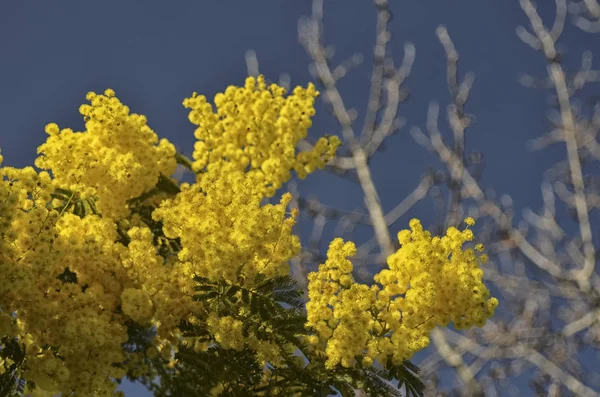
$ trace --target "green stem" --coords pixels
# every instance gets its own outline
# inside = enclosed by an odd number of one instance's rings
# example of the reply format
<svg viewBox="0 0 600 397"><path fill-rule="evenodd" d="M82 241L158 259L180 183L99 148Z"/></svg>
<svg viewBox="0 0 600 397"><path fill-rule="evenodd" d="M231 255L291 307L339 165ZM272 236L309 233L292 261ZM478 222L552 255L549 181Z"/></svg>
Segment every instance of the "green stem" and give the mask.
<svg viewBox="0 0 600 397"><path fill-rule="evenodd" d="M61 215L62 216L63 213L69 205L75 193L76 192L72 192L71 195L68 200L64 207L62 209L59 215L59 219Z"/></svg>
<svg viewBox="0 0 600 397"><path fill-rule="evenodd" d="M192 162L188 157L183 154L177 152L175 155L175 160L176 158L177 163L183 166L193 172L194 172L192 166Z"/></svg>
<svg viewBox="0 0 600 397"><path fill-rule="evenodd" d="M176 194L180 192L180 189L178 185L169 178L165 176L161 173L159 179L157 186L156 187L164 192L175 195Z"/></svg>

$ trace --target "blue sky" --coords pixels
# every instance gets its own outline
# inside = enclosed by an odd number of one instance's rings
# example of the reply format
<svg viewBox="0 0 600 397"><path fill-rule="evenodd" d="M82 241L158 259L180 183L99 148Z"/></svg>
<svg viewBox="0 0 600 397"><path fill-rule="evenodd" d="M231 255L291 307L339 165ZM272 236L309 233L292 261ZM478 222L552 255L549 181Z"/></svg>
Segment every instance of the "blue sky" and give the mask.
<svg viewBox="0 0 600 397"><path fill-rule="evenodd" d="M275 82L281 73L290 74L292 86L305 85L312 79L308 71L309 58L297 41L297 18L310 13L310 0L212 1L81 1L67 0L58 2L28 1L0 3L0 143L5 165L20 167L33 164L37 147L45 140L44 125L52 121L80 132L84 125L78 109L88 91L100 92L109 87L135 112L146 115L152 128L191 155L194 131L180 102L195 90L211 98L231 84L241 85L246 77L245 51L255 49L260 63L260 72ZM387 151L372 160L372 172L385 211L389 211L417 185L426 166L439 167L438 161L414 142L408 130L414 125L424 127L429 101L441 102L442 116L450 98L446 85L444 52L435 35L437 25L445 24L461 56L459 74L472 70L477 76L466 111L476 116L476 124L468 131L467 150L482 151L486 163L483 185L512 196L517 210L527 207L537 209L541 203L539 184L543 171L565 154L562 146L543 152L529 152L525 142L542 134L548 126L545 116L548 106L545 92L524 88L516 82L519 71L541 76L545 74L544 58L517 39L515 27L528 23L517 1L467 0L453 2L426 0L415 2L392 2L393 21L390 26L393 35L390 50L399 64L405 41L416 45L416 61L406 85L412 97L398 111L407 121L407 127L387 141ZM339 62L360 51L365 55L365 63L341 81L340 90L349 107L355 107L362 116L366 107L375 30L375 9L371 0L325 1L325 42L336 47L335 62ZM317 195L323 202L349 211L363 203L360 188L321 171L298 184L302 195ZM582 50L600 51L600 41L568 26L562 42L567 51L567 66L578 67ZM339 128L319 104L311 136L340 133ZM416 206L396 227L404 228L412 216L422 219L425 226L434 221L429 200ZM137 385L124 385L127 397L150 395ZM539 2L542 17L552 17L554 2ZM324 250L333 236L333 229L327 230L321 246ZM304 238L311 228L299 226ZM450 136L442 117L441 130Z"/></svg>

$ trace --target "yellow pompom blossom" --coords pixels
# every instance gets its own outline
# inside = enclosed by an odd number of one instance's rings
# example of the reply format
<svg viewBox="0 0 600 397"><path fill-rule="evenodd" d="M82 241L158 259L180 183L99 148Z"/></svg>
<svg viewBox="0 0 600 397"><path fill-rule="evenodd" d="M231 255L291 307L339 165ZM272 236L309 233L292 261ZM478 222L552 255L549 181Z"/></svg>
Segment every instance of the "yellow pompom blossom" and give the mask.
<svg viewBox="0 0 600 397"><path fill-rule="evenodd" d="M162 221L164 234L170 238L180 238L182 247L178 255L181 274L190 278L194 274L208 278L213 281L223 279L233 283L237 282L237 271L239 266L243 264L242 275L252 280L259 272L268 277L290 273L288 261L300 251L299 238L291 233L296 217L295 211L291 216L286 218L286 208L291 199L291 194L284 194L280 204L260 206L262 197L256 174L244 173L235 169L230 164L223 167L212 169L202 176L196 185L181 184L182 191L174 199L163 201L160 207L154 211L152 216L155 221Z"/></svg>
<svg viewBox="0 0 600 397"><path fill-rule="evenodd" d="M135 213L140 207L128 208L127 201L155 188L160 175L170 176L175 169L175 148L166 140L159 141L142 115L131 114L109 88L103 95L87 94L91 104L81 106L87 131L77 133L50 123L46 128L49 138L38 150L37 166L51 172L0 167L0 336L16 337L25 348L24 378L37 384L38 389L30 394L40 396L63 394L98 397L119 396L114 379L121 379L129 369L134 376L149 374L147 358L161 356L174 367L178 364L173 355L180 343L205 352L210 344L199 337L184 336L179 326L182 321L206 323L212 341L228 349L254 349L261 364L284 365L283 353L292 354L294 346L260 338L255 326L244 333L245 306L235 314L216 311L213 299L194 301L194 275L251 289L256 276L290 275L289 261L300 252L299 238L291 233L299 210L287 210L292 195L285 193L278 204L261 205L264 196L272 196L289 178L293 169L301 178L326 164L340 143L338 138L320 139L312 152L295 154L298 141L306 136L317 92L313 86L295 88L292 95L284 98L285 89L274 85L267 87L263 77L247 79L245 87L231 87L215 97L216 115L204 97L195 95L184 102L197 129L193 168L198 173L195 184L182 183L178 194L163 191L139 201L150 211ZM317 335L301 335L313 349L325 351L327 367L352 366L357 355L366 366L390 356L399 363L427 345L430 329L453 321L458 328L484 324L498 303L481 282L482 272L477 263L487 260L481 245L462 251L462 244L473 239L472 231L450 228L443 238L432 237L413 219L410 228L398 234L402 247L388 259L389 268L374 277L381 286L368 287L354 282L350 258L356 251L354 244L337 238L331 243L326 263L309 276L308 324ZM157 334L148 352L128 352L123 349L131 320L144 327L156 326ZM92 213L75 211L64 205L72 200L78 203L91 201ZM158 249L175 239L177 247L165 254ZM0 363L0 373L13 364L6 359ZM74 192L72 197L64 198L65 189Z"/></svg>
<svg viewBox="0 0 600 397"><path fill-rule="evenodd" d="M46 391L59 392L59 389L63 382L68 379L69 375L68 369L63 364L61 360L55 357L51 353L47 353L38 356L28 362L30 364L34 364L28 373L29 379L34 380L35 378L36 386Z"/></svg>
<svg viewBox="0 0 600 397"><path fill-rule="evenodd" d="M239 320L237 320L229 316L219 316L215 313L211 313L208 318L207 322L208 328L215 337L216 341L224 348L240 351L244 348L244 338L242 331L243 323Z"/></svg>
<svg viewBox="0 0 600 397"><path fill-rule="evenodd" d="M174 196L161 193L145 200L144 204L157 207L151 218L162 221L164 234L170 238L181 238L181 250L169 259L158 255L154 233L138 214L131 214L125 202L155 187L159 174L168 175L175 169L174 148L165 139L160 142L146 124L144 116L133 114L115 98L113 90L107 90L104 95L88 94L91 104L80 109L86 120L86 131L78 133L50 124L46 129L50 137L40 148L36 166L50 170L54 179L45 170L38 174L31 166L21 170L3 166L0 184L0 273L5 278L0 287L0 305L3 311L17 313L16 324L9 316L0 321L4 335L18 337L27 347L25 378L35 382L47 393L73 391L79 395L102 396L114 395L116 384L110 379L123 377L127 368L140 376L148 370L140 353L123 352L122 344L127 340L126 320L132 320L144 326L155 325L158 334L154 341L161 353L168 353L184 339L177 327L182 319L200 318L207 321L215 339L233 347L247 345L256 350L261 361L275 363L282 358L278 347L269 341L259 340L253 331L246 337L229 337L240 327L236 320L231 324L207 311L207 302L193 301L193 274L238 283L236 272L241 265L245 286L252 288L250 281L260 272L268 277L289 273L289 260L300 251L299 238L292 233L298 210L286 211L292 196L285 194L278 205L260 205L265 193L265 178L262 172L245 172L232 162L225 162L202 173L194 185L182 184L180 193ZM80 216L63 207L66 203L93 197L101 213ZM184 341L199 351L208 349L208 344L190 336ZM70 189L75 195L68 199L51 196L58 189ZM327 159L331 150L320 143L318 157ZM125 360L130 362L123 369L113 366ZM126 232L128 244L122 245L122 232ZM260 134L257 145L265 138Z"/></svg>
<svg viewBox="0 0 600 397"><path fill-rule="evenodd" d="M122 344L127 341L127 330L124 324L128 317L143 325L152 322L161 326L157 343L177 341L177 334L173 331L182 318L201 311L202 303L193 301L190 295L183 292L183 287L189 285L185 275L164 266L162 257L155 254L151 231L146 227L133 227L127 232L131 243L126 247L117 242L116 224L109 218L90 215L81 218L69 212L61 213L50 205L51 179L47 172L36 173L31 167L23 169L3 167L1 171L0 194L6 207L0 218L1 230L0 272L3 278L0 288L0 329L4 336L19 338L26 348L26 369L23 375L53 396L55 391L76 390L79 395L113 396L116 385L110 378L123 378L125 371L112 365L133 357L123 351ZM57 278L67 267L75 278L66 283ZM5 313L15 312L18 319L15 325ZM56 347L52 353L47 346ZM132 359L129 368L137 363Z"/></svg>
<svg viewBox="0 0 600 397"><path fill-rule="evenodd" d="M120 297L123 313L128 317L142 325L152 324L157 326L158 334L155 342L162 345L171 344L176 344L179 335L176 328L181 319L187 318L192 314L201 312L203 308L203 302L197 302L192 300L190 291L193 284L189 274L184 272L181 265L176 264L166 265L164 259L156 253L151 230L147 227L134 226L127 233L130 240L126 250L121 253L120 258L121 267L118 271L126 287Z"/></svg>
<svg viewBox="0 0 600 397"><path fill-rule="evenodd" d="M279 345L273 342L257 340L256 345L250 347L257 352L257 358L259 365L264 366L268 362L274 366L282 366L285 364L281 354Z"/></svg>
<svg viewBox="0 0 600 397"><path fill-rule="evenodd" d="M140 289L126 288L121 295L122 308L123 312L139 324L148 324L153 314L153 304L148 293Z"/></svg>
<svg viewBox="0 0 600 397"><path fill-rule="evenodd" d="M0 252L0 273L4 279L0 286L0 307L8 313L15 312L18 319L16 327L9 336L19 337L28 352L26 379L46 385L49 391L75 389L90 396L96 390L114 391L114 383L108 378L122 376L122 370L112 367L112 363L124 360L121 344L127 340L127 333L122 320L114 317L115 294L120 294L121 284L111 275L111 270L118 267L118 253L126 248L115 242L114 223L96 216L80 218L66 212L59 219L59 213L46 205L50 200L48 190L50 183L48 173L36 174L31 167L21 170L4 167L0 191L9 192L7 203L12 203L10 227L2 236L6 248ZM67 266L76 274L81 283L64 283L57 279ZM54 354L58 354L64 359L58 369ZM47 345L56 346L56 353L47 352ZM88 289L81 288L87 281ZM90 378L85 378L87 374L95 374Z"/></svg>
<svg viewBox="0 0 600 397"><path fill-rule="evenodd" d="M159 140L154 131L147 125L145 116L137 114L130 114L129 108L121 103L112 90L108 88L102 96L90 91L86 97L92 105L83 104L80 108L80 113L84 116L86 132L74 132L69 128L60 130L56 123L46 125L47 141L38 148L39 155L34 164L41 169L51 170L58 186L81 193L83 198L98 195L97 207L104 217L122 218L130 214L125 201L140 195L155 186L161 173L167 177L176 170L175 147L165 139Z"/></svg>
<svg viewBox="0 0 600 397"><path fill-rule="evenodd" d="M22 170L4 166L1 170L0 193L5 208L0 219L3 248L0 252L0 273L4 279L0 286L0 306L3 312L17 314L18 322L13 325L10 318L1 317L2 335L18 337L27 348L25 378L39 385L43 385L52 396L54 391L76 390L81 395L112 396L116 386L110 378L121 378L125 374L123 369L111 366L131 357L125 355L121 345L127 340L127 330L124 324L127 317L144 324L156 317L165 324L161 330L167 340L176 340L175 336L169 334L182 318L200 310L201 303L192 301L190 296L181 292L181 276L168 271L163 265L163 258L155 254L151 231L145 227L133 227L127 232L131 240L128 248L117 242L116 224L108 218L91 215L81 218L69 212L61 213L49 205L52 182L47 172L37 174L30 166ZM56 279L67 267L76 278L67 282ZM61 368L57 369L52 354L62 356ZM46 346L55 346L55 354L48 351Z"/></svg>
<svg viewBox="0 0 600 397"><path fill-rule="evenodd" d="M184 100L183 105L190 110L189 121L198 126L194 134L197 140L194 147L193 158L193 170L200 173L208 169L221 167L223 162L233 164L235 169L246 171L256 177L264 195L272 197L277 189L291 178L290 170L295 170L298 176L303 179L317 169L324 167L326 163L334 154L341 142L338 137L320 138L311 152L303 152L296 154L296 146L299 141L307 136L307 129L312 125L311 118L314 114L314 99L319 95L312 83L307 88L297 87L293 90L293 94L284 99L285 89L275 84L267 86L263 75L257 78L247 77L244 87L229 86L224 93L215 94L216 113L205 97L194 92L192 97Z"/></svg>
<svg viewBox="0 0 600 397"><path fill-rule="evenodd" d="M215 396L213 397L219 396L221 392L225 389L225 387L223 383L218 383L217 385L210 389L210 396Z"/></svg>
<svg viewBox="0 0 600 397"><path fill-rule="evenodd" d="M354 243L344 243L339 237L330 244L327 261L319 267L319 271L308 274L309 301L307 305L307 325L317 333L309 337L310 342L320 348L325 347L328 369L340 364L348 368L354 365L355 356L364 354L363 365L371 365L374 359L384 362L390 355L395 363L400 363L428 345L430 332L436 325L447 326L451 320L458 329L475 326L483 326L487 318L492 316L498 304L497 298L489 298L489 292L482 282L483 272L478 264L487 261L485 254L477 255L473 249L462 250L463 243L473 240L473 232L467 228L461 232L452 226L442 238L431 236L429 232L423 230L419 220L410 220L410 230L403 230L397 234L401 248L387 259L389 268L375 275L374 279L381 287L356 284L351 276L352 264L347 258L355 254ZM473 218L467 218L466 222L469 227L474 224ZM483 251L483 245L477 244L476 251Z"/></svg>
<svg viewBox="0 0 600 397"><path fill-rule="evenodd" d="M203 310L196 301L196 308L184 297L193 295L195 283L192 279L194 275L206 278L215 282L221 280L251 288L254 279L259 272L267 277L290 274L289 262L300 250L299 238L291 233L297 217L297 210L291 212L288 218L286 209L292 197L288 192L282 196L280 204L261 206L262 195L260 186L256 182L257 176L237 170L229 163L220 168L214 168L203 174L199 182L193 185L181 184L181 191L172 199L165 200L152 214L153 220L162 222L164 235L171 239L180 238L181 247L176 260L166 272L172 284L179 289L168 298L158 299L165 292L147 285L143 288L157 291L152 299L156 307L155 318L160 319L158 326L158 340L167 341L176 349L176 327L181 319L192 313L198 315ZM256 351L260 359L275 363L282 355L266 342L258 340L254 330L250 328L248 337L242 337L240 320L216 318L214 313L208 313L210 332L220 344L231 348L240 349L247 345ZM242 277L238 280L238 268Z"/></svg>

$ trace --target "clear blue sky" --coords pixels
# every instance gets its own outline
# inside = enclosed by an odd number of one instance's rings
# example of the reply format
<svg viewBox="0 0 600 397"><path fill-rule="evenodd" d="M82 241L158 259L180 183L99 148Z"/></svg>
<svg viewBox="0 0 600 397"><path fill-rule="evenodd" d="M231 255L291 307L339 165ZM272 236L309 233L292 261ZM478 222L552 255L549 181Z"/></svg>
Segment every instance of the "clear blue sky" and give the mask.
<svg viewBox="0 0 600 397"><path fill-rule="evenodd" d="M6 165L21 167L33 164L37 146L45 140L44 125L50 122L82 131L84 123L77 110L89 90L100 92L109 86L132 111L147 115L151 127L162 137L166 137L191 155L194 131L180 102L195 90L211 98L231 84L242 84L246 76L245 51L250 48L257 50L261 73L275 82L281 73L290 74L292 86L309 83L308 57L297 41L297 18L310 13L311 0L212 1L80 1L5 1L0 3L0 144ZM445 54L434 33L437 25L445 24L460 54L461 74L470 69L477 74L467 111L477 116L475 125L469 130L467 150L480 150L485 156L484 186L512 195L517 211L525 207L538 208L541 202L539 183L543 171L563 155L563 147L545 152L528 152L525 142L544 133L547 105L545 93L522 87L516 82L519 71L542 76L545 72L544 58L519 41L514 28L527 22L517 1L467 0L454 2L425 0L409 2L392 1L392 52L399 63L406 40L415 44L418 56L407 84L412 98L401 106L400 114L407 119L407 127L388 141L388 151L372 160L373 172L385 212L415 188L426 165L438 166L437 161L413 141L409 133L410 125L424 126L429 100L442 102L442 116L449 99L445 77ZM326 42L336 47L335 61L340 61L359 51L365 55L364 66L352 72L339 86L348 105L365 111L375 27L375 11L372 1L347 0L325 3ZM324 203L350 210L363 203L359 188L321 172L298 184L303 195L317 194ZM578 65L582 48L600 53L600 41L569 27L564 36L572 69ZM319 106L311 135L340 134L336 125ZM398 228L405 227L411 217L421 218L426 228L433 220L430 200L418 206L402 220ZM139 386L127 384L123 387L128 397L150 395ZM555 3L539 1L542 16L552 16ZM332 230L326 232L323 249L332 238ZM301 227L303 237L310 229Z"/></svg>

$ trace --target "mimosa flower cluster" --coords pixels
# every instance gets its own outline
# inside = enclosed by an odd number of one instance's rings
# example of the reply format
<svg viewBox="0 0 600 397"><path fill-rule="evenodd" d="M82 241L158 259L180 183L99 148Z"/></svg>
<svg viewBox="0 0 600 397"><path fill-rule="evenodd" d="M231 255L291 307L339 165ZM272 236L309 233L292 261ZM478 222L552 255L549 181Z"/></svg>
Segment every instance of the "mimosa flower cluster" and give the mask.
<svg viewBox="0 0 600 397"><path fill-rule="evenodd" d="M126 201L139 195L155 186L160 174L168 176L174 173L177 165L174 156L176 152L174 145L165 139L159 140L155 132L148 126L146 117L138 114L130 114L130 109L119 101L113 90L107 89L103 96L91 92L85 97L92 103L82 105L79 110L84 117L86 130L82 132L75 132L68 128L61 130L54 122L46 126L47 141L38 148L38 152L41 156L34 162L39 169L51 170L54 177L60 187L81 193L82 198L98 195L97 206L104 217L123 218L129 215Z"/></svg>
<svg viewBox="0 0 600 397"><path fill-rule="evenodd" d="M244 173L226 164L219 168L212 169L200 177L198 183L191 185L184 183L181 187L182 191L172 200L165 200L153 213L153 219L162 222L165 235L170 238L180 238L182 247L178 255L179 261L178 266L182 266L182 276L190 277L195 274L216 281L223 279L232 283L237 282L237 269L242 266L242 276L252 280L259 272L269 277L289 273L288 261L298 254L300 250L299 238L291 233L298 211L291 212L291 217L286 218L287 206L293 197L288 193L284 194L279 205L261 205L263 191L258 183L256 174Z"/></svg>
<svg viewBox="0 0 600 397"><path fill-rule="evenodd" d="M338 137L320 138L311 152L296 153L296 146L299 141L307 136L307 129L312 125L311 118L315 113L314 100L318 95L314 85L309 83L308 88L296 87L291 95L284 99L285 89L275 84L267 86L262 75L257 78L247 77L244 87L229 86L224 93L218 93L215 97L216 113L204 96L194 93L192 97L184 100L183 105L190 109L189 120L198 127L194 134L197 140L194 147L193 158L193 168L197 173L206 169L219 167L225 162L235 165L236 169L247 172L257 178L267 197L272 197L283 184L291 179L291 170L295 170L298 176L302 179L317 169L323 168L341 143Z"/></svg>
<svg viewBox="0 0 600 397"><path fill-rule="evenodd" d="M414 353L428 346L430 332L436 326L446 326L452 321L456 329L470 328L474 325L483 326L486 320L492 316L498 304L497 298L489 298L489 291L482 282L483 271L479 266L488 260L480 243L474 248L462 249L463 244L474 239L473 232L467 227L474 225L473 218L466 218L467 228L461 231L451 226L443 237L432 237L430 233L424 230L417 218L410 221L410 230L403 230L397 233L401 248L387 259L388 268L374 276L375 285L369 286L355 283L352 276L353 264L347 259L356 253L354 243L336 239L329 246L327 263L320 265L319 270L308 275L309 301L307 305L308 325L317 333L307 339L317 348L325 349L328 367L332 368L339 364L348 367L355 365L355 356L362 356L362 364L369 366L376 360L385 363L389 355L396 364L412 357Z"/></svg>
<svg viewBox="0 0 600 397"><path fill-rule="evenodd" d="M50 395L74 389L83 395L113 395L114 386L108 377L124 377L124 370L110 366L125 359L121 344L127 340L124 318L116 313L122 288L117 276L120 266L119 257L127 248L114 242L116 235L114 223L97 216L80 218L70 213L61 214L50 206L51 180L46 172L37 173L30 167L21 170L3 166L1 172L4 180L0 183L0 200L9 206L8 211L2 213L2 238L3 248L0 254L0 273L3 279L0 285L0 306L2 310L3 323L2 336L18 337L26 352L25 371L27 377L38 385L39 391ZM57 278L68 267L78 276L78 283L61 281ZM6 321L14 311L17 317Z"/></svg>
<svg viewBox="0 0 600 397"><path fill-rule="evenodd" d="M200 337L185 336L179 328L182 322L205 324L212 342L234 350L254 349L260 364L285 365L281 357L294 351L294 344L279 344L259 336L256 327L244 328L248 308L240 307L229 313L218 312L216 298L194 300L196 278L252 289L257 276L273 277L290 274L289 261L300 252L299 238L292 233L299 210L287 210L292 195L284 193L278 204L261 204L291 178L292 169L302 178L325 165L341 142L337 137L321 138L310 152L295 153L298 142L306 136L314 111L315 86L298 87L286 98L283 87L268 86L262 76L247 79L244 87L229 87L215 98L216 114L203 96L194 95L183 102L197 127L193 169L197 174L195 183L164 190L158 188L175 171L177 158L174 146L165 139L159 140L142 115L130 113L109 88L103 95L88 93L89 104L80 107L87 128L82 132L47 124L48 140L39 147L35 166L44 169L0 167L0 336L17 338L25 353L20 375L38 387L28 393L38 397L62 394L97 397L119 395L114 379L150 373L147 359L160 355L175 367L171 352L182 343L204 352L210 344ZM398 233L402 248L388 259L389 267L374 278L382 287L356 284L352 276L352 263L348 260L356 251L353 243L335 239L330 246L327 262L309 276L307 339L327 355L327 367L352 366L357 355L362 355L365 364L391 356L399 362L427 345L429 332L435 325L482 326L498 304L481 282L482 272L477 263L486 261L480 246L462 251L462 244L474 238L470 230L449 229L445 238L432 237L413 219L410 230ZM149 351L133 352L123 349L131 322L143 327L156 327L157 334ZM167 243L177 242L170 255L161 254L160 248ZM6 359L0 366L0 374L13 363ZM140 212L138 198L151 213Z"/></svg>
<svg viewBox="0 0 600 397"><path fill-rule="evenodd" d="M127 340L126 321L159 328L153 354L169 355L182 339L204 350L208 345L183 337L177 328L181 320L205 319L215 338L236 347L247 342L265 360L273 362L278 358L277 348L251 334L241 341L221 334L221 318L215 323L206 303L193 301L193 275L234 281L236 268L243 267L242 274L250 280L259 272L267 276L289 273L289 261L300 249L299 238L291 233L298 212L287 213L290 194L284 195L280 204L260 206L266 192L261 172L247 173L229 161L200 174L195 185L180 185L181 191L176 197L160 192L144 202L158 208L151 217L163 222L165 236L181 239L182 246L177 256L166 259L157 254L155 235L138 213L134 213L127 202L152 190L161 176L171 175L176 168L175 147L165 139L160 140L147 124L145 116L130 113L109 88L102 96L90 92L86 98L92 103L79 108L86 123L86 131L76 133L67 128L60 130L54 122L45 127L49 137L39 148L35 166L52 172L2 167L0 186L0 272L4 280L0 288L0 328L3 336L16 337L26 350L23 377L37 384L36 395L53 395L60 391L89 396L114 395L116 385L110 378L122 378L127 368L143 372L142 354L123 352L122 344ZM92 214L76 215L68 204L90 199L97 205ZM319 160L303 162L320 166L336 149L319 144ZM125 246L118 231L123 226L128 242ZM4 362L0 368L3 372L12 363ZM286 153L295 150L286 146Z"/></svg>

